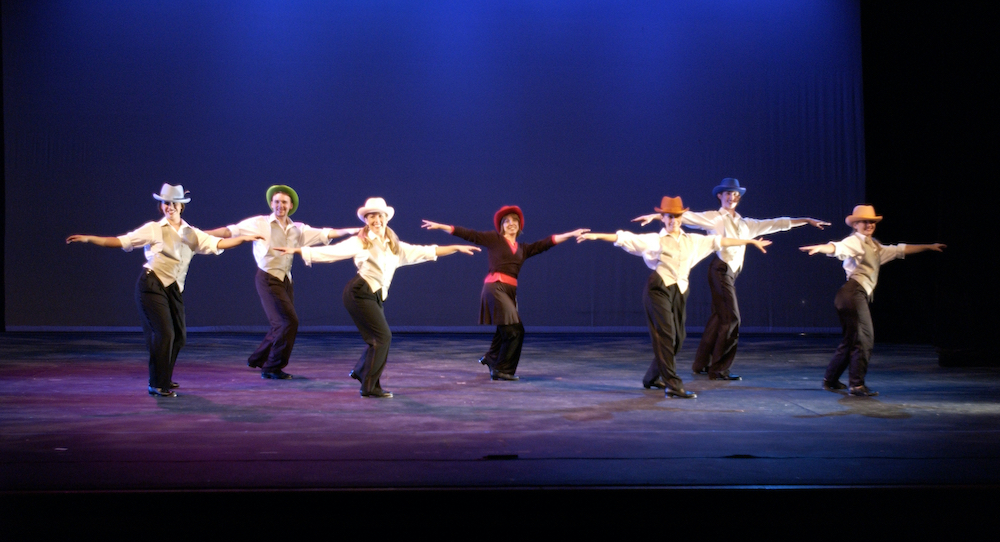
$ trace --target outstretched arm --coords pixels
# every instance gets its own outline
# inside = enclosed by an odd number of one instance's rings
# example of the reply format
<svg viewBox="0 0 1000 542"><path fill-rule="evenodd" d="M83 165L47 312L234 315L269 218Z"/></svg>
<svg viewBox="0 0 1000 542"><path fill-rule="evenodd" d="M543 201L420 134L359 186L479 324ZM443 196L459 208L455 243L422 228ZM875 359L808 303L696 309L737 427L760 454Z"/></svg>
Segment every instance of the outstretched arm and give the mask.
<svg viewBox="0 0 1000 542"><path fill-rule="evenodd" d="M219 242L218 247L220 249L226 249L234 247L246 242L251 242L257 240L264 240L263 236L259 235L245 235L243 236L224 238Z"/></svg>
<svg viewBox="0 0 1000 542"><path fill-rule="evenodd" d="M226 239L232 237L232 234L228 227L221 227L211 230L202 230L206 233L213 236L222 238Z"/></svg>
<svg viewBox="0 0 1000 542"><path fill-rule="evenodd" d="M351 227L347 228L330 228L327 236L329 239L333 239L347 235L355 234L359 232L361 228L355 227Z"/></svg>
<svg viewBox="0 0 1000 542"><path fill-rule="evenodd" d="M618 241L618 237L617 233L608 234L606 233L584 233L576 237L578 243L588 240L599 240L611 242L613 243Z"/></svg>
<svg viewBox="0 0 1000 542"><path fill-rule="evenodd" d="M445 256L459 252L469 255L472 255L476 252L482 251L479 247L471 245L446 245L442 246L437 246L434 253L439 257Z"/></svg>
<svg viewBox="0 0 1000 542"><path fill-rule="evenodd" d="M426 220L422 220L421 228L432 230L441 230L450 233L454 232L454 227L451 225L443 224L430 221L425 219Z"/></svg>
<svg viewBox="0 0 1000 542"><path fill-rule="evenodd" d="M799 250L805 252L809 255L814 255L818 253L825 254L829 255L834 253L835 247L832 242L820 245L811 245L799 247Z"/></svg>
<svg viewBox="0 0 1000 542"><path fill-rule="evenodd" d="M659 220L662 219L662 215L657 213L652 214L642 215L633 219L632 218L632 222L640 222L640 226L644 226L655 220Z"/></svg>
<svg viewBox="0 0 1000 542"><path fill-rule="evenodd" d="M932 244L906 244L904 250L904 254L908 255L915 254L920 252L929 251L942 252L946 247L946 245L938 243Z"/></svg>
<svg viewBox="0 0 1000 542"><path fill-rule="evenodd" d="M826 226L832 225L828 222L822 221L817 219L806 217L796 218L791 219L791 226L796 227L808 224L819 229L823 229Z"/></svg>
<svg viewBox="0 0 1000 542"><path fill-rule="evenodd" d="M765 247L769 246L772 242L770 240L760 239L744 239L722 238L720 244L724 247L735 246L752 245L759 249L762 253L766 253Z"/></svg>
<svg viewBox="0 0 1000 542"><path fill-rule="evenodd" d="M105 237L89 235L75 234L69 236L66 240L67 244L78 242L98 245L98 246L114 248L122 248L122 242L116 237Z"/></svg>
<svg viewBox="0 0 1000 542"><path fill-rule="evenodd" d="M555 244L559 244L569 239L574 237L579 240L580 236L590 231L589 229L578 229L573 231L560 234L553 235L553 240Z"/></svg>

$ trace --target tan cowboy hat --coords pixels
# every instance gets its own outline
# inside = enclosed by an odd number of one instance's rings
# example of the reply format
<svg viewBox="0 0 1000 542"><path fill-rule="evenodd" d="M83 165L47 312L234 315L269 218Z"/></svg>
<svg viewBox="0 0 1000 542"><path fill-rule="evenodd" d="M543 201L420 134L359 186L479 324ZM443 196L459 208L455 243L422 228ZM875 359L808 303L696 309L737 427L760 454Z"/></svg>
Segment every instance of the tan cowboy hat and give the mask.
<svg viewBox="0 0 1000 542"><path fill-rule="evenodd" d="M394 217L394 208L387 205L384 199L380 197L374 197L372 198L368 198L363 206L358 209L357 214L358 218L363 222L365 222L365 216L368 214L378 212L386 214L386 223Z"/></svg>
<svg viewBox="0 0 1000 542"><path fill-rule="evenodd" d="M181 185L171 185L164 183L161 188L160 194L153 194L154 199L164 202L171 203L187 203L191 201L189 197L185 197L186 192Z"/></svg>
<svg viewBox="0 0 1000 542"><path fill-rule="evenodd" d="M858 205L854 207L852 214L846 217L845 221L847 225L853 227L854 223L861 221L871 221L876 223L881 221L884 217L880 216L876 216L873 206L869 205Z"/></svg>
<svg viewBox="0 0 1000 542"><path fill-rule="evenodd" d="M661 201L660 207L653 208L657 213L675 215L680 215L689 210L689 208L684 208L681 197L672 197L664 196Z"/></svg>

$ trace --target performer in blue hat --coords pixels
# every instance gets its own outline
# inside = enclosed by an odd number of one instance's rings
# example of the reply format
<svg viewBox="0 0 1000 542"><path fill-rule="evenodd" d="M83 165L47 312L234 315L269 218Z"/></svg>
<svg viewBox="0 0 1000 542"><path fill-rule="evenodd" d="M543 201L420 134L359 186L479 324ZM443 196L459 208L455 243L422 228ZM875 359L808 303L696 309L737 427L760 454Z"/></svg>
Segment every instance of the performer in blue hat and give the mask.
<svg viewBox="0 0 1000 542"><path fill-rule="evenodd" d="M735 288L735 282L742 269L746 250L744 246L723 247L710 259L708 269L708 281L712 296L712 312L707 322L693 362L692 371L697 374L706 374L713 380L742 380L740 376L729 372L736 354L741 320ZM711 193L720 200L721 206L719 211L685 212L681 219L683 225L732 239L750 239L808 224L821 229L830 223L811 218L792 218L784 217L762 220L746 218L737 213L736 209L747 189L734 178L725 178ZM660 215L645 215L634 219L645 225Z"/></svg>
<svg viewBox="0 0 1000 542"><path fill-rule="evenodd" d="M586 240L601 240L611 242L633 255L641 256L648 267L654 271L650 276L643 294L647 320L654 351L654 358L643 379L644 388L665 388L665 397L687 399L696 397L696 393L684 390L682 380L676 373L675 357L680 350L685 337L686 304L689 291L689 273L691 268L714 251L720 251L729 247L753 245L763 252L771 241L758 239L736 239L718 234L712 235L687 234L681 230L681 219L687 212L680 197L664 197L654 209L664 224L664 229L661 233L637 234L620 230L615 233L584 233L578 237L578 242Z"/></svg>

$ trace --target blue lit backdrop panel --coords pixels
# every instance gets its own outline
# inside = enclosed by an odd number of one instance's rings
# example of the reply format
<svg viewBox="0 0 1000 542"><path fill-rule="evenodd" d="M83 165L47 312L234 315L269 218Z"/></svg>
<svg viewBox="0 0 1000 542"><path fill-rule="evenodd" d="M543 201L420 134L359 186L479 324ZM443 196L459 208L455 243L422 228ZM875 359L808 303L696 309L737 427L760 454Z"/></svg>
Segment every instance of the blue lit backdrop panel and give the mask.
<svg viewBox="0 0 1000 542"><path fill-rule="evenodd" d="M450 243L454 237L419 229L421 218L490 230L493 211L504 204L520 204L526 213L526 241L580 227L641 230L628 220L653 209L663 195L680 195L695 211L718 208L710 190L724 177L735 176L750 189L739 210L748 217L817 216L835 224L824 232L805 227L776 236L767 256L752 251L738 283L745 328L835 327L831 296L844 278L837 263L805 258L794 247L846 236L842 218L864 195L864 171L859 14L856 1L571 2L567 1L165 2L82 1L53 3L17 1L3 3L6 187L6 316L8 326L137 326L131 291L142 255L61 243L68 233L121 234L158 215L151 195L163 182L182 183L194 199L184 215L191 224L208 229L267 212L263 191L272 183L291 184L303 199L295 218L317 226L356 226L355 210L368 196L383 196L398 210L391 226L409 243ZM565 244L525 264L518 291L527 326L643 326L640 295L648 271L639 259L605 243ZM386 306L392 325L464 326L474 324L486 258L457 255L399 271ZM253 284L254 265L249 247L238 247L218 257L196 256L185 291L189 326L264 325ZM351 325L339 294L354 270L350 261L307 268L295 262L296 299L303 325ZM709 313L704 264L693 272L688 324L700 327Z"/></svg>

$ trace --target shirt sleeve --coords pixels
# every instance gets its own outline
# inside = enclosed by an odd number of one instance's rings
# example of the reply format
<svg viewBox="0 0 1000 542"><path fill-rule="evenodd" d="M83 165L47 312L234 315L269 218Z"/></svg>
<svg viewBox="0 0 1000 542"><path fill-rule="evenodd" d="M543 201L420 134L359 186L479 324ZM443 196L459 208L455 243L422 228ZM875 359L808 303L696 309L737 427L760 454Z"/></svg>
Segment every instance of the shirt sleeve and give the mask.
<svg viewBox="0 0 1000 542"><path fill-rule="evenodd" d="M879 250L880 264L882 264L897 259L905 259L905 252L906 244L902 243L894 245L883 245L879 242L880 252Z"/></svg>
<svg viewBox="0 0 1000 542"><path fill-rule="evenodd" d="M658 234L636 234L619 229L616 233L618 239L614 244L629 253L638 256L643 256L648 253L655 252L658 254L660 250L660 242Z"/></svg>
<svg viewBox="0 0 1000 542"><path fill-rule="evenodd" d="M452 231L450 232L452 235L473 243L480 246L486 246L489 244L486 238L491 232L481 232L458 226L452 226Z"/></svg>
<svg viewBox="0 0 1000 542"><path fill-rule="evenodd" d="M691 236L694 240L695 254L696 261L700 261L712 253L722 249L721 241L723 237L720 235L707 235L691 234Z"/></svg>
<svg viewBox="0 0 1000 542"><path fill-rule="evenodd" d="M225 250L218 247L218 246L222 239L208 234L201 230L196 228L190 227L195 236L197 241L197 246L192 250L199 254L221 254Z"/></svg>
<svg viewBox="0 0 1000 542"><path fill-rule="evenodd" d="M436 253L437 245L413 245L400 241L399 244L399 265L402 266L415 264L427 261L436 261L437 257Z"/></svg>
<svg viewBox="0 0 1000 542"><path fill-rule="evenodd" d="M295 223L301 232L300 244L304 247L322 244L325 245L329 245L331 228L316 228L300 223Z"/></svg>
<svg viewBox="0 0 1000 542"><path fill-rule="evenodd" d="M863 255L864 251L860 241L856 237L852 235L838 242L830 242L834 247L834 252L828 256L839 258L839 260L844 260L857 257Z"/></svg>
<svg viewBox="0 0 1000 542"><path fill-rule="evenodd" d="M687 211L681 217L681 221L682 225L701 230L715 232L716 230L716 219L718 212L714 211L698 212L693 212Z"/></svg>
<svg viewBox="0 0 1000 542"><path fill-rule="evenodd" d="M303 260L308 267L315 263L329 263L353 258L358 254L365 251L360 240L355 235L347 239L333 245L329 245L321 247L301 247L301 253Z"/></svg>
<svg viewBox="0 0 1000 542"><path fill-rule="evenodd" d="M749 232L749 238L754 238L772 233L790 230L792 227L790 217L781 217L770 219L761 220L755 219L743 219L747 225Z"/></svg>
<svg viewBox="0 0 1000 542"><path fill-rule="evenodd" d="M260 221L259 217L250 217L236 224L227 226L230 232L231 236L236 237L244 235L265 235L260 226Z"/></svg>
<svg viewBox="0 0 1000 542"><path fill-rule="evenodd" d="M150 244L155 240L153 228L159 225L155 222L148 222L133 231L117 237L121 243L123 251L130 252L136 247L141 247Z"/></svg>

